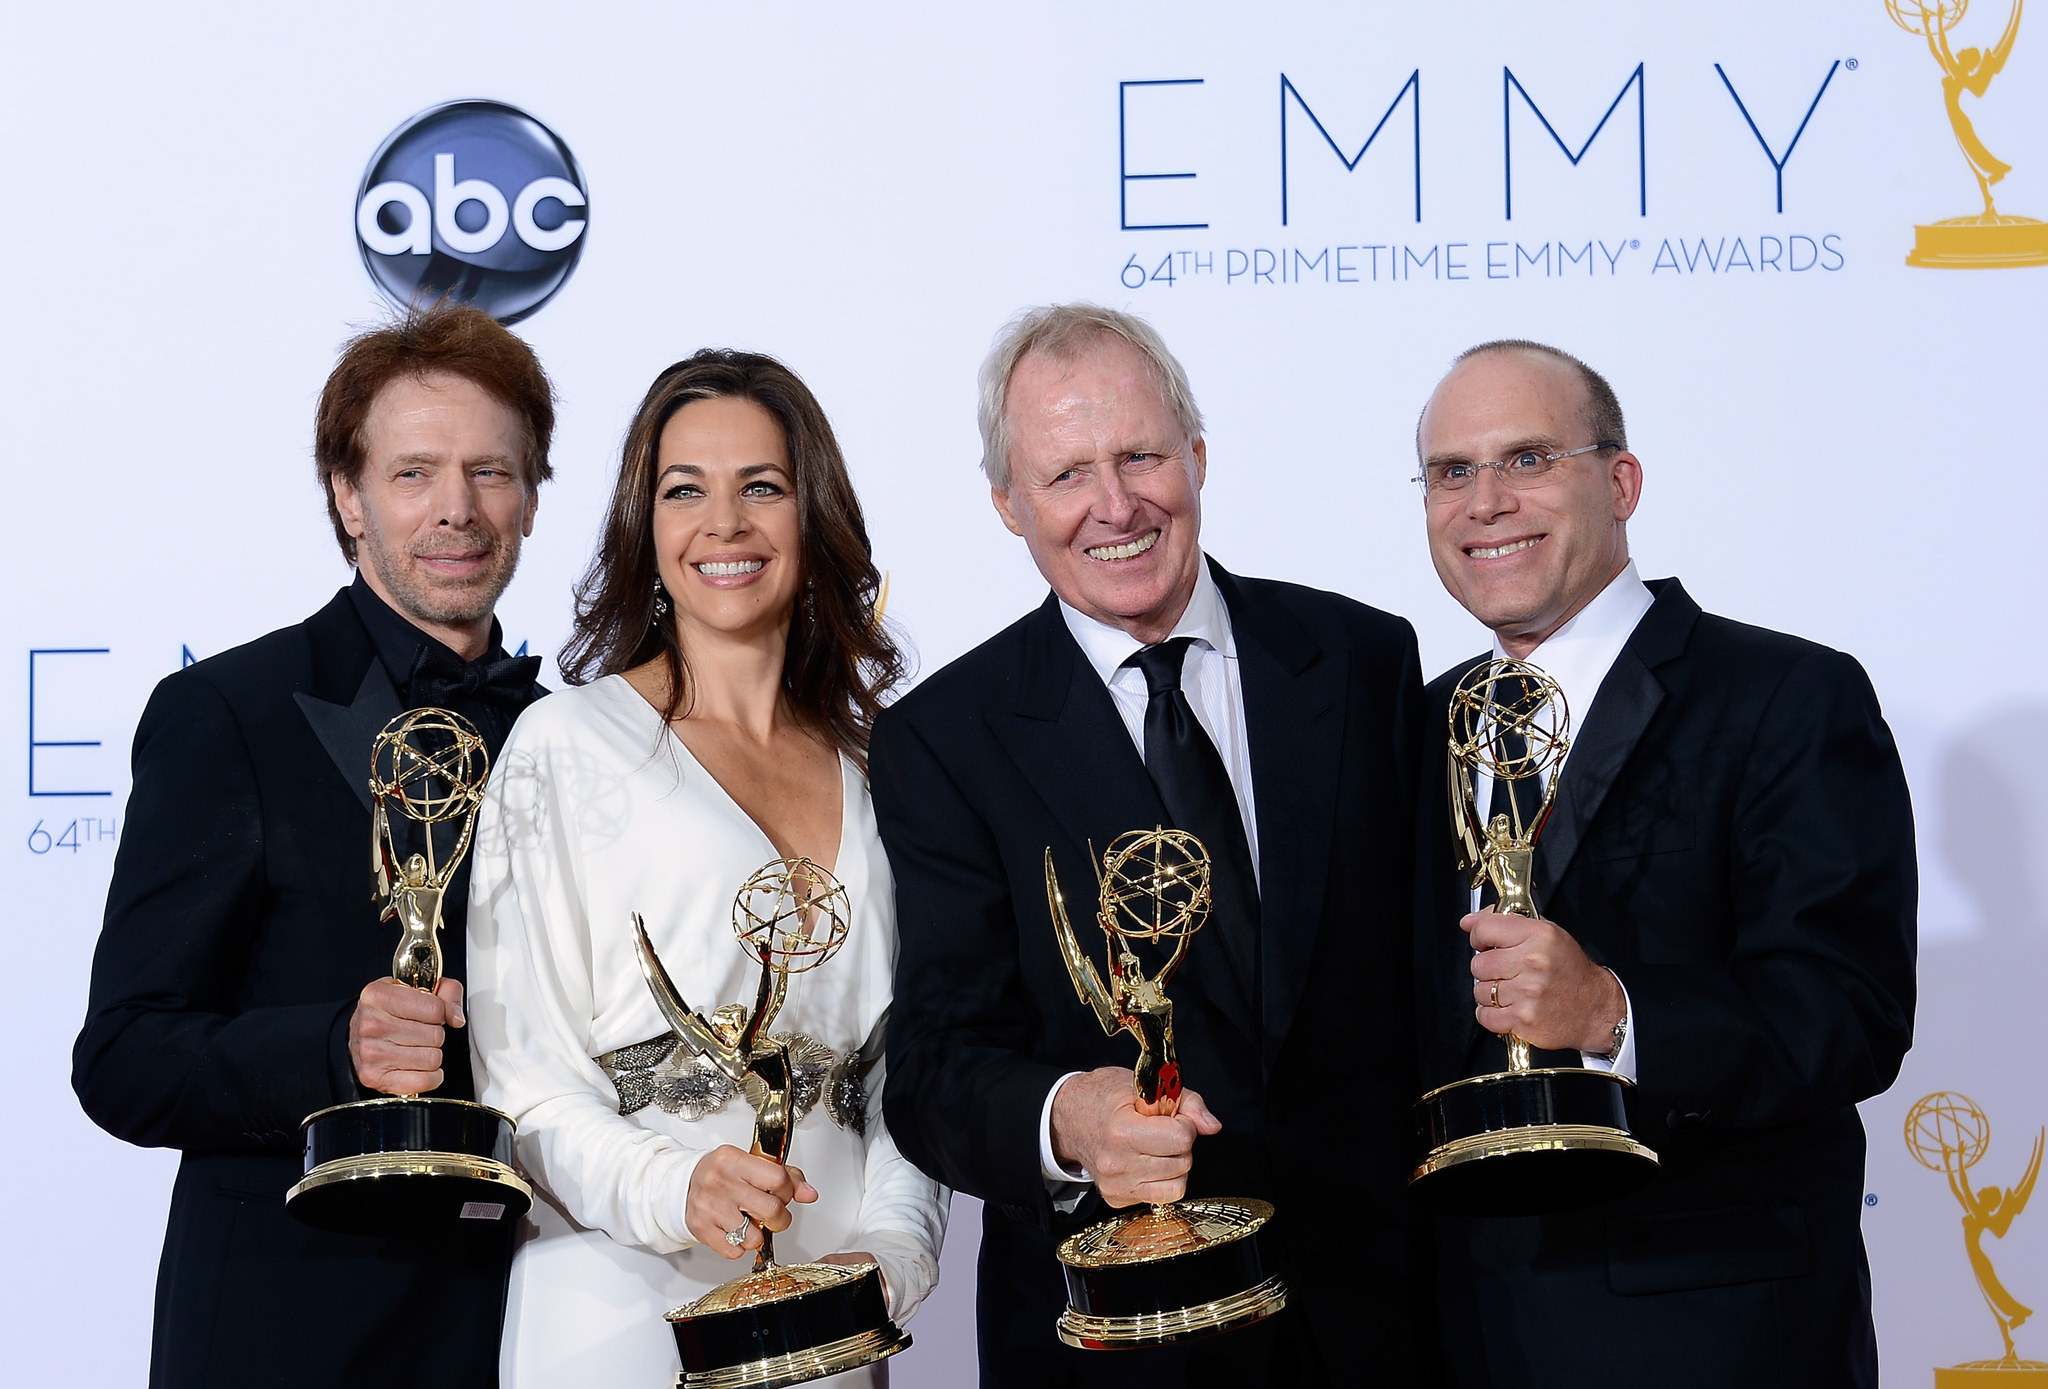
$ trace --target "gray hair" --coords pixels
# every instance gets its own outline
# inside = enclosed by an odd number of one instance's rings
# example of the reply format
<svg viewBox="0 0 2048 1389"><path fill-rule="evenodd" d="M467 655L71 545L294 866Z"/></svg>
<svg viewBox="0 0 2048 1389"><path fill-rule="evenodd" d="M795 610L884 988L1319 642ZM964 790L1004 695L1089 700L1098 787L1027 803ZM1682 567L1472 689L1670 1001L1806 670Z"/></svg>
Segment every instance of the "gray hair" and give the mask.
<svg viewBox="0 0 2048 1389"><path fill-rule="evenodd" d="M984 450L981 466L992 487L1001 490L1009 488L1011 437L1007 416L1010 383L1018 366L1027 356L1040 355L1067 364L1108 335L1122 339L1139 352L1151 366L1164 401L1191 442L1201 437L1203 423L1184 370L1153 326L1132 315L1085 301L1029 308L1012 319L999 334L980 370L978 417Z"/></svg>
<svg viewBox="0 0 2048 1389"><path fill-rule="evenodd" d="M1582 419L1594 442L1613 442L1625 450L1628 446L1624 416L1616 394L1606 378L1579 358L1557 347L1527 339L1500 339L1481 343L1461 352L1453 363L1453 368L1476 356L1518 352L1546 357L1572 370L1579 378L1586 393ZM1418 418L1417 433L1417 453L1420 458L1420 422Z"/></svg>

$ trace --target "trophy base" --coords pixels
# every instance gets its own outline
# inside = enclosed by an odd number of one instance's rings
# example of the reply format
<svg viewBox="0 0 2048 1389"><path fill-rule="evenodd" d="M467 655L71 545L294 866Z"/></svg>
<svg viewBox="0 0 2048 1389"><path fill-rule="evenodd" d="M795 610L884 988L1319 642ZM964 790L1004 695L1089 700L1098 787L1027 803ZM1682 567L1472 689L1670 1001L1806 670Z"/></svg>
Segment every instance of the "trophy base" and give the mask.
<svg viewBox="0 0 2048 1389"><path fill-rule="evenodd" d="M305 1119L305 1177L286 1194L287 1209L305 1224L342 1233L375 1235L415 1231L469 1221L497 1226L521 1218L531 1207L534 1193L513 1167L513 1120L500 1112L472 1102L426 1097L392 1097L331 1107Z"/></svg>
<svg viewBox="0 0 2048 1389"><path fill-rule="evenodd" d="M1419 1144L1426 1155L1409 1177L1411 1194L1424 1206L1440 1214L1496 1217L1536 1215L1575 1209L1623 1196L1648 1184L1658 1174L1658 1155L1629 1134L1623 1098L1628 1082L1610 1073L1578 1068L1556 1068L1494 1074L1456 1082L1426 1094L1415 1106Z"/></svg>
<svg viewBox="0 0 2048 1389"><path fill-rule="evenodd" d="M878 1362L911 1345L911 1338L890 1320L876 1264L853 1265L799 1264L770 1266L724 1284L695 1301L667 1314L684 1368L675 1381L676 1389L779 1389Z"/></svg>
<svg viewBox="0 0 2048 1389"><path fill-rule="evenodd" d="M1105 1350L1142 1348L1219 1334L1261 1321L1285 1308L1288 1292L1280 1279L1270 1277L1250 1290L1212 1302L1156 1313L1121 1316L1091 1316L1069 1308L1057 1321L1057 1334L1065 1344L1080 1349Z"/></svg>
<svg viewBox="0 0 2048 1389"><path fill-rule="evenodd" d="M1955 1367L1934 1369L1935 1389L2014 1389L2048 1389L2048 1362L2013 1359L1970 1362Z"/></svg>
<svg viewBox="0 0 2048 1389"><path fill-rule="evenodd" d="M1256 1233L1272 1218L1273 1206L1260 1200L1195 1199L1164 1206L1146 1207L1099 1224L1063 1240L1057 1251L1068 1284L1069 1306L1055 1325L1061 1341L1078 1349L1111 1350L1153 1346L1217 1334L1259 1322L1285 1308L1286 1285L1263 1270Z"/></svg>
<svg viewBox="0 0 2048 1389"><path fill-rule="evenodd" d="M1949 219L1930 225L1916 225L1915 249L1906 256L1907 265L1932 268L2000 268L2048 264L2048 221L1992 214Z"/></svg>

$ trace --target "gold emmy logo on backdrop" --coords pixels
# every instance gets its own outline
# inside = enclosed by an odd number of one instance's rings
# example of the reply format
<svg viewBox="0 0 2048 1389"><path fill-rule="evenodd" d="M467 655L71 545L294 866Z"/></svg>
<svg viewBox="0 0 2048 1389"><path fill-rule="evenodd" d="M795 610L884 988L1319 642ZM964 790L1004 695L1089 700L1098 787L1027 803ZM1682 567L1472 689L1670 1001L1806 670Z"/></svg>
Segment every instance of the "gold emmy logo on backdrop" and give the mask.
<svg viewBox="0 0 2048 1389"><path fill-rule="evenodd" d="M1942 71L1942 85L1948 117L1958 144L1979 185L1984 201L1983 213L1916 226L1916 246L1906 259L1911 266L1956 268L1992 268L2048 264L2048 222L1998 212L1991 190L2012 168L1989 152L1960 104L1965 91L1981 100L2008 58L2020 24L2023 0L2015 0L2003 35L1989 52L1974 47L1952 50L1948 36L1965 16L1970 0L1885 0L1888 13L1901 28L1924 39Z"/></svg>
<svg viewBox="0 0 2048 1389"><path fill-rule="evenodd" d="M1922 1098L1910 1109L1903 1133L1909 1149L1926 1168L1944 1173L1964 1212L1962 1221L1968 1258L1982 1294L1999 1325L2004 1347L2004 1357L1935 1370L1936 1389L1961 1389L1981 1385L2018 1389L2022 1386L2048 1386L2048 1362L2020 1359L2012 1334L2033 1312L2004 1287L1981 1243L1986 1232L2002 1240L2027 1203L2040 1172L2048 1129L2037 1135L2029 1165L2017 1186L2001 1189L1990 1185L1973 1190L1968 1170L1985 1157L1990 1141L1990 1124L1982 1109L1964 1094L1939 1091Z"/></svg>

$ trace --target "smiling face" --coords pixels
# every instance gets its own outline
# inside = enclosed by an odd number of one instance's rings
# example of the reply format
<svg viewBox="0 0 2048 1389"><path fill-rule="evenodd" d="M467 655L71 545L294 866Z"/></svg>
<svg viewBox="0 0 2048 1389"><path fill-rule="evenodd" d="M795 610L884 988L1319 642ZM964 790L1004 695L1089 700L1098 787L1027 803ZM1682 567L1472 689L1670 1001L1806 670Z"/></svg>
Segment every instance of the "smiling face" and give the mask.
<svg viewBox="0 0 2048 1389"><path fill-rule="evenodd" d="M523 537L530 534L538 498L522 464L522 434L518 414L467 378L439 373L393 380L377 394L363 424L366 460L354 482L338 472L332 477L335 505L349 534L357 540L357 556L365 581L390 606L470 660L485 653L495 604L514 574Z"/></svg>
<svg viewBox="0 0 2048 1389"><path fill-rule="evenodd" d="M1625 527L1640 498L1641 463L1627 451L1602 451L1564 460L1531 485L1511 488L1489 467L1463 492L1429 494L1424 506L1432 558L1443 584L1458 602L1496 633L1509 656L1524 657L1596 596L1629 563ZM1418 438L1424 462L1492 463L1526 449L1549 454L1593 444L1585 419L1586 389L1576 370L1547 356L1520 350L1483 353L1459 364L1439 384L1422 417Z"/></svg>
<svg viewBox="0 0 2048 1389"><path fill-rule="evenodd" d="M1069 362L1033 354L1019 363L1011 378L1008 401L1010 486L991 493L1006 526L1025 540L1036 566L1059 597L1075 609L1150 644L1165 638L1186 608L1200 570L1200 493L1206 470L1205 441L1188 438L1165 399L1149 360L1122 338L1107 334Z"/></svg>
<svg viewBox="0 0 2048 1389"><path fill-rule="evenodd" d="M679 639L687 652L694 641L714 633L744 640L770 635L785 640L802 577L799 571L800 533L794 481L785 438L779 423L758 404L742 398L721 397L691 402L668 419L659 436L654 471L653 537L660 580L671 598Z"/></svg>

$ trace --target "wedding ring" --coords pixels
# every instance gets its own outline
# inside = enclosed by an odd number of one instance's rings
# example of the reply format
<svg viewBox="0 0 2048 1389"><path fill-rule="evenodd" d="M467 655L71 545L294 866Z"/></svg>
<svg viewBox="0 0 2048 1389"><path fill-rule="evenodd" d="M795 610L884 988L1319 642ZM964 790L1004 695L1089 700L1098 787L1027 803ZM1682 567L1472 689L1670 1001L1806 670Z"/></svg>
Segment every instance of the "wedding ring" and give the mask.
<svg viewBox="0 0 2048 1389"><path fill-rule="evenodd" d="M727 1244L735 1248L741 1247L745 1244L747 1228L752 1218L742 1211L742 1219L736 1227L725 1234Z"/></svg>
<svg viewBox="0 0 2048 1389"><path fill-rule="evenodd" d="M1496 1008L1501 1007L1499 996L1499 980L1493 980L1490 986L1489 1006Z"/></svg>

